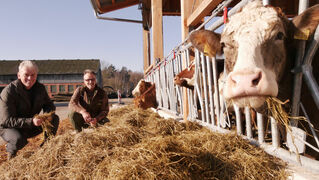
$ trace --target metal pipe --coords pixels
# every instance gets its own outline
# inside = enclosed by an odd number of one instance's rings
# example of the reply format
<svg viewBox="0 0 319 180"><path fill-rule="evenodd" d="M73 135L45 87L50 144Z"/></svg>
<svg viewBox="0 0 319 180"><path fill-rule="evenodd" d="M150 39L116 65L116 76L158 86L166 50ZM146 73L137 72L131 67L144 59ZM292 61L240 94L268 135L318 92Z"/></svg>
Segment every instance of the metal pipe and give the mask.
<svg viewBox="0 0 319 180"><path fill-rule="evenodd" d="M264 6L269 5L270 5L270 0L263 0L263 4Z"/></svg>
<svg viewBox="0 0 319 180"><path fill-rule="evenodd" d="M242 132L242 128L241 115L240 110L238 106L234 104L233 106L235 111L236 121L237 134L240 135L244 134Z"/></svg>
<svg viewBox="0 0 319 180"><path fill-rule="evenodd" d="M206 108L205 110L205 105L203 101L203 83L202 76L200 75L198 76L199 80L199 90L200 88L199 95L199 99L201 103L201 108L202 118L203 122L206 122L206 118L205 114L206 114L205 112ZM203 61L204 63L204 53L201 52L200 55L200 59L198 61L198 65L197 63L198 68L197 71L200 72L200 70L201 66L200 66Z"/></svg>
<svg viewBox="0 0 319 180"><path fill-rule="evenodd" d="M234 0L226 0L222 2L214 9L215 10L211 13L213 14L203 22L205 23L203 23L198 27L195 29L195 31L203 28L210 20L218 15L218 12L219 14L222 10L223 12L224 7L226 7Z"/></svg>
<svg viewBox="0 0 319 180"><path fill-rule="evenodd" d="M234 14L238 11L250 1L253 1L251 0L243 0L241 1L237 4L232 9L228 11L228 16L230 16ZM223 18L219 18L219 19L212 24L212 25L207 28L209 30L213 31L215 30L222 25L223 25L224 21L223 23Z"/></svg>
<svg viewBox="0 0 319 180"><path fill-rule="evenodd" d="M319 109L319 90L318 85L315 78L314 77L312 73L312 70L307 70L302 73L304 73L304 77L305 81L309 88L309 90L318 109Z"/></svg>
<svg viewBox="0 0 319 180"><path fill-rule="evenodd" d="M213 90L212 85L216 83L213 83L212 80L212 72L211 61L213 61L216 59L214 58L210 58L208 57L206 58L207 62L206 64L207 66L208 81L209 95L210 113L210 118L211 116L209 123L213 125L214 127L215 125L215 120L214 105L213 94Z"/></svg>
<svg viewBox="0 0 319 180"><path fill-rule="evenodd" d="M307 65L311 65L312 63L313 58L315 54L316 53L319 46L319 25L318 25L314 34L313 40L311 42L311 44L310 44L305 56L304 60L304 64Z"/></svg>
<svg viewBox="0 0 319 180"><path fill-rule="evenodd" d="M217 126L220 127L220 117L221 119L220 115L221 111L220 110L220 104L221 100L220 97L221 99L219 92L219 87L218 83L217 70L216 59L214 58L213 57L212 62L213 75L214 87L214 91L216 95L216 101L218 102L215 102L216 108L217 114L216 112L217 120Z"/></svg>
<svg viewBox="0 0 319 180"><path fill-rule="evenodd" d="M207 88L207 81L206 76L207 78L206 69L206 62L207 58L210 58L206 56L203 56L202 63L202 71L204 92L204 103L205 107L206 121L204 122L209 122L210 120L208 105L208 100L207 93L208 95Z"/></svg>
<svg viewBox="0 0 319 180"><path fill-rule="evenodd" d="M252 132L251 119L250 108L246 106L245 108L245 112L246 128L247 136L248 138L252 138L253 136L252 137Z"/></svg>
<svg viewBox="0 0 319 180"><path fill-rule="evenodd" d="M292 104L292 116L298 116L299 114L299 106L300 98L302 83L302 75L304 75L300 72L298 72L295 74L294 81L293 91ZM300 40L298 45L298 49L296 57L295 68L296 69L300 67L302 63L302 61L304 57L306 45L306 41L304 40ZM309 4L308 0L300 0L299 3L299 7L298 14L300 14L307 8ZM290 123L291 126L295 126L295 128L298 124L298 121L296 120L291 120Z"/></svg>
<svg viewBox="0 0 319 180"><path fill-rule="evenodd" d="M304 64L302 67L302 72L304 73L304 77L305 81L308 86L317 107L319 110L319 90L317 82L313 75L312 70L312 61L315 54L319 46L319 25L318 25L314 35L314 38L311 43L309 47L304 60Z"/></svg>
<svg viewBox="0 0 319 180"><path fill-rule="evenodd" d="M257 114L257 120L258 136L258 142L261 143L259 144L264 143L264 129L265 129L264 127L263 118L262 114L258 113Z"/></svg>
<svg viewBox="0 0 319 180"><path fill-rule="evenodd" d="M319 147L319 140L317 135L313 127L313 124L311 123L307 113L306 112L306 111L302 103L301 104L301 108L303 112L306 117L306 120L308 123L314 138L316 142L318 147Z"/></svg>
<svg viewBox="0 0 319 180"><path fill-rule="evenodd" d="M309 0L299 0L299 3L298 14L300 14L304 11L309 7Z"/></svg>
<svg viewBox="0 0 319 180"><path fill-rule="evenodd" d="M95 15L97 19L107 20L114 21L125 22L134 23L143 24L143 21L138 20L124 19L119 18L105 17L99 16L97 12L95 10Z"/></svg>
<svg viewBox="0 0 319 180"><path fill-rule="evenodd" d="M280 140L278 128L278 125L276 121L273 117L270 117L271 121L271 125L272 141L272 145L277 148L278 146L279 148L280 143L279 145Z"/></svg>

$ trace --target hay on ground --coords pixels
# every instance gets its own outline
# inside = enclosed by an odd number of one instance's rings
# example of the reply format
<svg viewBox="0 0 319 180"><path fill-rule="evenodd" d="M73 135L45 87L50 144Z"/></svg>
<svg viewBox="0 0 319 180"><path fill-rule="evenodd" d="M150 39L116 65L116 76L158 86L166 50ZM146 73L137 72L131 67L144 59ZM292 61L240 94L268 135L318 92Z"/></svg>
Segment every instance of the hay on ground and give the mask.
<svg viewBox="0 0 319 180"><path fill-rule="evenodd" d="M128 106L118 109L112 110L109 115L110 122L95 129L87 129L75 135L71 130L48 141L43 147L34 151L24 151L8 162L1 163L0 174L3 179L286 179L285 163L267 154L263 151L249 144L244 140L234 134L224 135L213 133L195 123L179 123L171 119L165 120L149 110L136 109L132 106Z"/></svg>

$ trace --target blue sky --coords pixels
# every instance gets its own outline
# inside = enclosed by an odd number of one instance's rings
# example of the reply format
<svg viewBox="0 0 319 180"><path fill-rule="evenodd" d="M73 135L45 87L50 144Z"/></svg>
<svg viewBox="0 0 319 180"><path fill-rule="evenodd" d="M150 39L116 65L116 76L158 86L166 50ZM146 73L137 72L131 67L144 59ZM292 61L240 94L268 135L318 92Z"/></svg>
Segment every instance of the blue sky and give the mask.
<svg viewBox="0 0 319 180"><path fill-rule="evenodd" d="M34 59L38 60L45 59L100 59L102 64L112 64L119 69L123 66L134 71L143 71L142 28L141 24L117 22L96 19L90 0L6 0L0 2L0 60L17 60ZM164 17L163 21L164 41L164 56L181 41L180 17ZM115 11L111 13L104 14L101 16L141 20L141 12L136 5L122 10Z"/></svg>

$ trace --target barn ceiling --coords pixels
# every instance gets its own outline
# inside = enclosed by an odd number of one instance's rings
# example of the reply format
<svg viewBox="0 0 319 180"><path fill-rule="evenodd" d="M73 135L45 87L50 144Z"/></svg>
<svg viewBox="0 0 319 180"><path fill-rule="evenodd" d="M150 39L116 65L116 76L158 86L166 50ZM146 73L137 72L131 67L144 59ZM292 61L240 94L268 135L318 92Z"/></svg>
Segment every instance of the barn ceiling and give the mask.
<svg viewBox="0 0 319 180"><path fill-rule="evenodd" d="M124 8L135 5L139 5L139 9L140 9L142 14L143 28L148 30L152 26L151 17L151 0L91 0L93 7L97 13L102 14L116 10ZM280 7L283 11L288 17L292 17L298 14L298 10L299 0L285 0L275 1L271 1L272 6ZM162 0L163 7L163 16L180 16L181 14L180 4L180 0ZM193 4L192 11L194 11L199 4L205 0L192 0ZM309 7L319 3L319 0L309 0ZM234 0L229 7L233 7L241 0Z"/></svg>

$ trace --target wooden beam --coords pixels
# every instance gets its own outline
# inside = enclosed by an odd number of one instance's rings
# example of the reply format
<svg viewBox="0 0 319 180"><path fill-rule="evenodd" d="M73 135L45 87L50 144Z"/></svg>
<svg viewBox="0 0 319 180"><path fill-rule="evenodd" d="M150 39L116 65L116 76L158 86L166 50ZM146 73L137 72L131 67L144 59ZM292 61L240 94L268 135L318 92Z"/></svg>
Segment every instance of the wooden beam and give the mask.
<svg viewBox="0 0 319 180"><path fill-rule="evenodd" d="M188 18L187 21L187 26L194 26L196 25L206 16L220 4L223 0L204 0L196 9Z"/></svg>
<svg viewBox="0 0 319 180"><path fill-rule="evenodd" d="M144 68L144 73L150 65L151 64L150 61L150 34L148 30L144 30L143 28L143 52Z"/></svg>
<svg viewBox="0 0 319 180"><path fill-rule="evenodd" d="M181 21L182 37L182 41L184 41L188 35L189 33L189 28L187 25L187 20L190 14L191 14L192 2L189 0L181 0ZM188 104L187 90L184 86L183 89L183 118L185 122L189 120L187 118L189 113ZM186 57L184 54L183 59L182 68L185 69L186 67Z"/></svg>
<svg viewBox="0 0 319 180"><path fill-rule="evenodd" d="M162 9L162 0L151 0L152 21L152 38L153 56L153 62L155 65L155 60L157 59L162 60L163 58L163 36Z"/></svg>

